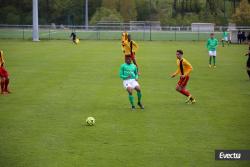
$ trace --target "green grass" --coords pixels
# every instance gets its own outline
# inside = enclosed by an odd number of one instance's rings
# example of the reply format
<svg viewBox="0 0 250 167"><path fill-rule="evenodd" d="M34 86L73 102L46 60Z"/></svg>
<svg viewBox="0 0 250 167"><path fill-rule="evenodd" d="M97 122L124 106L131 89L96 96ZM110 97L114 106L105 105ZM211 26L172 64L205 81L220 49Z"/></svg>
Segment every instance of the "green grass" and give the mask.
<svg viewBox="0 0 250 167"><path fill-rule="evenodd" d="M124 59L121 52L120 41L83 41L77 46L68 41L47 41L35 42L11 40L0 40L0 46L5 52L5 57L11 80L11 89L13 93L7 96L0 96L0 167L70 167L74 166L89 167L117 167L121 166L132 167L237 167L250 166L250 161L214 161L214 149L250 149L250 133L249 129L250 123L249 103L250 93L250 83L245 70L246 57L242 55L246 52L247 47L243 45L233 45L224 48L218 47L217 69L208 69L208 56L203 42L139 42L140 48L137 57L142 73L139 81L142 87L143 101L146 109L142 111L131 112L126 92L123 88L122 83L118 76L118 70ZM170 79L170 74L176 70L175 50L183 48L185 56L194 67L188 87L191 92L197 99L197 105L188 105L184 103L186 98L175 91L175 86L178 78ZM96 125L92 127L85 126L85 119L89 116L96 117Z"/></svg>
<svg viewBox="0 0 250 167"><path fill-rule="evenodd" d="M143 31L131 31L130 33L133 37L133 39L143 41L150 41L150 39L154 41L204 41L208 38L210 33L208 32L202 32L180 31L152 31L147 30ZM90 31L76 30L77 37L81 39L96 40L120 40L122 31L99 31L101 30ZM11 29L0 29L0 39L32 39L32 29L28 28L23 28L15 29L17 28L13 28ZM52 39L50 40L57 39L69 39L69 37L72 31L71 29L39 29L39 38L42 39ZM215 32L216 37L219 39L223 38L222 37L222 32Z"/></svg>

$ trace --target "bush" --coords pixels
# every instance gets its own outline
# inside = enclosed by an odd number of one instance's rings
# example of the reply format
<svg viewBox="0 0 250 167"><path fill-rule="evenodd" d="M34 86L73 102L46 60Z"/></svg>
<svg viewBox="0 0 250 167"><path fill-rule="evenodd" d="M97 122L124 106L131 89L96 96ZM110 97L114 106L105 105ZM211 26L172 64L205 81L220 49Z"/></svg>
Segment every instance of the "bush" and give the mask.
<svg viewBox="0 0 250 167"><path fill-rule="evenodd" d="M96 12L91 19L90 23L91 25L95 25L97 22L102 21L116 21L121 22L123 21L122 17L117 11L105 8L101 7L103 8L99 8Z"/></svg>

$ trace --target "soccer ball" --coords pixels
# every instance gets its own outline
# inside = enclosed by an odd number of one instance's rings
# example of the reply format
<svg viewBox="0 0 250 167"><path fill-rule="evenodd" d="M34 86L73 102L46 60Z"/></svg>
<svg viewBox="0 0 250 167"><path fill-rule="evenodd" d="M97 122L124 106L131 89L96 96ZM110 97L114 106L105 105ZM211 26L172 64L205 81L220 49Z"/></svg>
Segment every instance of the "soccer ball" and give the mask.
<svg viewBox="0 0 250 167"><path fill-rule="evenodd" d="M95 124L95 118L93 117L88 117L86 120L87 125L92 126Z"/></svg>

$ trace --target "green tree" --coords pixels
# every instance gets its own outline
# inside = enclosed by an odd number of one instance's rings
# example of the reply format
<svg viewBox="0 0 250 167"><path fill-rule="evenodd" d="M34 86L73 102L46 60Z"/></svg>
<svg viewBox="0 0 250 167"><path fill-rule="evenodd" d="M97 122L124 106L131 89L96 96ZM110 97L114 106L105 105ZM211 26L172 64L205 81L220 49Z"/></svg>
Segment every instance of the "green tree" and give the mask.
<svg viewBox="0 0 250 167"><path fill-rule="evenodd" d="M248 1L249 0L242 0L239 5L240 6L236 8L236 12L235 13L232 17L232 21L236 23L237 25L241 25L248 26L250 25L250 5Z"/></svg>
<svg viewBox="0 0 250 167"><path fill-rule="evenodd" d="M115 21L122 22L123 20L122 21L122 16L115 10L108 9L103 7L102 7L98 9L91 19L90 23L91 25L95 25L97 22L102 21Z"/></svg>
<svg viewBox="0 0 250 167"><path fill-rule="evenodd" d="M137 13L138 17L137 15L137 20L142 21L150 20L150 14L151 16L150 7L149 0L137 0L136 3L136 9Z"/></svg>
<svg viewBox="0 0 250 167"><path fill-rule="evenodd" d="M0 23L15 24L19 24L20 22L20 17L18 13L18 9L17 11L16 7L12 6L5 6L7 7L1 8L0 13L1 16Z"/></svg>
<svg viewBox="0 0 250 167"><path fill-rule="evenodd" d="M105 16L106 20L121 20L120 16L122 16L122 20L126 22L133 20L143 21L154 20L159 20L162 25L186 25L192 22L213 22L219 25L224 25L231 21L227 18L233 18L237 24L248 25L248 19L244 18L250 14L239 14L245 11L238 10L236 14L236 8L238 9L240 0L88 0L89 14L89 18L92 18L99 8L103 7L112 11L111 17ZM85 0L39 0L39 24L48 24L52 23L61 24L71 24L80 25L85 22ZM0 0L0 24L32 24L32 0ZM240 15L244 15L242 19ZM234 17L231 16L235 13Z"/></svg>
<svg viewBox="0 0 250 167"><path fill-rule="evenodd" d="M119 4L119 10L118 10L123 18L124 21L126 22L133 21L137 20L137 16L136 5L134 0L118 0L120 1Z"/></svg>
<svg viewBox="0 0 250 167"><path fill-rule="evenodd" d="M119 4L120 0L102 0L102 7L113 10L119 10Z"/></svg>

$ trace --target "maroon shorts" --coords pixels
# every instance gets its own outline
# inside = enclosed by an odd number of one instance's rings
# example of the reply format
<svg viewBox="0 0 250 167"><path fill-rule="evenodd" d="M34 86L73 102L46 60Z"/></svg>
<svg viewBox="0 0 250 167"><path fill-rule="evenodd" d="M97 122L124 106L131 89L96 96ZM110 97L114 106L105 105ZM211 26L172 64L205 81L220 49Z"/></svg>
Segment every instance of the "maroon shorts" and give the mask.
<svg viewBox="0 0 250 167"><path fill-rule="evenodd" d="M134 61L135 59L135 53L133 53L129 55L125 55L125 59L127 57L131 57L129 58Z"/></svg>
<svg viewBox="0 0 250 167"><path fill-rule="evenodd" d="M0 77L4 77L8 78L8 76L9 76L7 71L6 71L4 67L0 67Z"/></svg>
<svg viewBox="0 0 250 167"><path fill-rule="evenodd" d="M185 88L188 82L190 77L188 76L183 77L185 78L180 78L180 79L177 84L177 86L179 86L183 88Z"/></svg>
<svg viewBox="0 0 250 167"><path fill-rule="evenodd" d="M130 57L131 57L132 60L135 60L135 53L131 53Z"/></svg>

